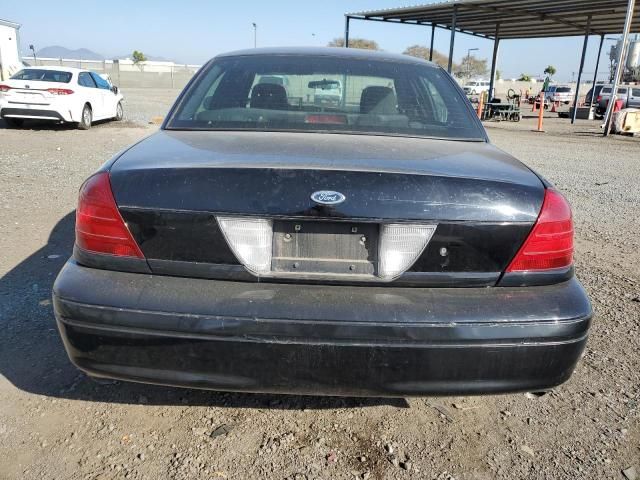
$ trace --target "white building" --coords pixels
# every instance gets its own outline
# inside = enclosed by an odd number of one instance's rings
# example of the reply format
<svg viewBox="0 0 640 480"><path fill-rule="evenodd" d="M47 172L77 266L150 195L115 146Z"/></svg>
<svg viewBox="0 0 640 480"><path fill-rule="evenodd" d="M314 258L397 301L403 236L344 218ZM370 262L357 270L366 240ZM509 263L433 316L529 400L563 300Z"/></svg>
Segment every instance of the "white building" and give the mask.
<svg viewBox="0 0 640 480"><path fill-rule="evenodd" d="M19 32L20 24L0 19L0 80L4 80L8 78L23 66L19 54Z"/></svg>

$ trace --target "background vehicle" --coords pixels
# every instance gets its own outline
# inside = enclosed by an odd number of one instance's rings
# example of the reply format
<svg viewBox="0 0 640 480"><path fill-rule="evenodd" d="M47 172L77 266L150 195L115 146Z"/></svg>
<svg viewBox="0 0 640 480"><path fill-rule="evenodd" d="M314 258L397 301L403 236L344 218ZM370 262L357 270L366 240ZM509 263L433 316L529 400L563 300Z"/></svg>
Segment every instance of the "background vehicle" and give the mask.
<svg viewBox="0 0 640 480"><path fill-rule="evenodd" d="M471 81L464 85L463 89L467 95L474 95L479 94L482 92L488 92L490 85L490 81Z"/></svg>
<svg viewBox="0 0 640 480"><path fill-rule="evenodd" d="M640 108L640 85L619 85L616 94L617 100L622 102L622 108ZM603 86L595 101L596 105L596 115L604 115L611 97L613 85L608 84Z"/></svg>
<svg viewBox="0 0 640 480"><path fill-rule="evenodd" d="M555 91L556 87L555 85L549 85L546 89L541 91L535 96L534 101L538 103L538 106L543 92L544 94L544 108L549 108L550 104L551 104L550 97L552 97Z"/></svg>
<svg viewBox="0 0 640 480"><path fill-rule="evenodd" d="M45 120L77 123L79 129L89 129L93 121L109 119L121 120L123 116L123 97L119 90L95 72L72 68L56 67L29 67L21 70L0 85L0 115L10 126L20 127L26 119Z"/></svg>
<svg viewBox="0 0 640 480"><path fill-rule="evenodd" d="M562 195L519 161L491 145L478 117L451 76L439 66L411 57L354 49L255 49L218 56L202 69L177 100L161 130L118 155L84 183L78 198L75 253L54 284L54 309L66 350L74 363L91 375L221 390L317 394L406 396L430 393L480 393L546 389L568 380L584 347L591 317L591 305L573 271L573 226L570 207ZM329 110L315 104L313 91L339 77L346 95ZM285 75L290 87L256 81L261 75Z"/></svg>
<svg viewBox="0 0 640 480"><path fill-rule="evenodd" d="M342 83L338 80L331 80L324 79L312 81L308 86L314 90L314 103L317 105L330 107L335 106L339 106L342 100Z"/></svg>
<svg viewBox="0 0 640 480"><path fill-rule="evenodd" d="M629 92L627 98L627 108L640 108L640 85L636 86L629 86Z"/></svg>
<svg viewBox="0 0 640 480"><path fill-rule="evenodd" d="M574 96L575 92L572 88L568 86L556 85L549 85L546 90L543 91L545 98L545 108L548 108L552 103L556 102L566 104L572 103ZM536 99L540 99L540 94L538 94Z"/></svg>
<svg viewBox="0 0 640 480"><path fill-rule="evenodd" d="M551 102L557 102L561 103L568 104L572 102L574 98L575 92L570 86L558 85L550 86L547 92L545 92L545 99Z"/></svg>
<svg viewBox="0 0 640 480"><path fill-rule="evenodd" d="M586 95L585 96L585 105L589 106L591 103L592 97L593 99L593 105L597 105L598 101L598 97L602 89L605 85L603 84L596 84L594 87L590 88ZM594 92L595 89L595 94Z"/></svg>

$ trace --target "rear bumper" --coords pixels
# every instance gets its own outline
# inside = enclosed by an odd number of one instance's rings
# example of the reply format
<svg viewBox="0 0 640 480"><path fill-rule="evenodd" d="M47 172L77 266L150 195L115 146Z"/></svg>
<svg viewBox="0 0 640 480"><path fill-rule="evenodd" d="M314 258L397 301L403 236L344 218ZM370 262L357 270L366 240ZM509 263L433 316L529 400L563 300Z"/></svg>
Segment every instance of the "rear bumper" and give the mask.
<svg viewBox="0 0 640 480"><path fill-rule="evenodd" d="M17 105L15 106L5 106L0 109L0 117L5 118L36 119L42 120L61 121L72 122L73 120L70 112L56 109L46 108L35 106L28 108Z"/></svg>
<svg viewBox="0 0 640 480"><path fill-rule="evenodd" d="M106 271L79 266L71 261L62 270L54 286L54 311L64 343L72 362L91 375L169 385L237 391L312 394L401 396L431 394L474 394L548 389L568 380L585 345L592 307L576 278L554 286L536 287L427 289L264 284L191 279Z"/></svg>

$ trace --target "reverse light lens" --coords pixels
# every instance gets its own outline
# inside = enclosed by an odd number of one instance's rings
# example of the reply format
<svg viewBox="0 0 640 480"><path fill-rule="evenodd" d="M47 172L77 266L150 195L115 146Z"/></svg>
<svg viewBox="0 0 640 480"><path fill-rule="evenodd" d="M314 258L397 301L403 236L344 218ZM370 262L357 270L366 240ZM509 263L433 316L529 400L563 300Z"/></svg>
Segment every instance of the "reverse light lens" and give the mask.
<svg viewBox="0 0 640 480"><path fill-rule="evenodd" d="M69 95L74 93L74 91L69 89L54 88L51 88L47 89L47 93L48 92L55 95Z"/></svg>
<svg viewBox="0 0 640 480"><path fill-rule="evenodd" d="M568 267L573 264L573 239L574 233L571 210L567 201L560 193L552 189L547 189L540 214L531 232L523 245L507 269L507 272L537 271Z"/></svg>
<svg viewBox="0 0 640 480"><path fill-rule="evenodd" d="M257 274L264 274L271 272L272 243L273 229L271 220L246 217L217 217L219 225L231 249L241 263L250 271Z"/></svg>
<svg viewBox="0 0 640 480"><path fill-rule="evenodd" d="M76 213L76 245L86 251L123 257L145 258L132 236L117 208L112 192L108 172L101 172L88 179L81 188Z"/></svg>
<svg viewBox="0 0 640 480"><path fill-rule="evenodd" d="M388 279L394 278L406 271L416 260L426 247L431 239L436 229L437 225L393 224L382 224L380 232L379 263L379 268L378 275L383 278Z"/></svg>

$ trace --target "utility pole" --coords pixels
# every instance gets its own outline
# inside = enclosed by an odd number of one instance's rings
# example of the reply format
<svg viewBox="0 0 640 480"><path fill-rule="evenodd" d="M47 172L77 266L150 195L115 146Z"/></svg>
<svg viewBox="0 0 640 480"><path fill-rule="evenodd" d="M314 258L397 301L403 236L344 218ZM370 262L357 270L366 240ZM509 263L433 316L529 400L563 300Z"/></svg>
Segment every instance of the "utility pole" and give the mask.
<svg viewBox="0 0 640 480"><path fill-rule="evenodd" d="M254 32L254 48L257 48L257 25L254 21L252 24Z"/></svg>
<svg viewBox="0 0 640 480"><path fill-rule="evenodd" d="M37 66L37 60L36 55L35 48L33 44L30 44L29 47L32 52L34 61L34 66Z"/></svg>

